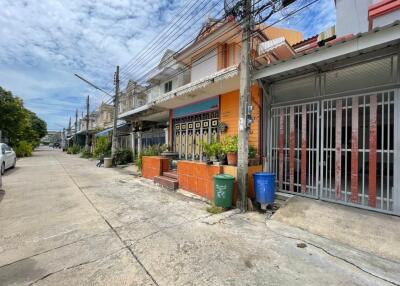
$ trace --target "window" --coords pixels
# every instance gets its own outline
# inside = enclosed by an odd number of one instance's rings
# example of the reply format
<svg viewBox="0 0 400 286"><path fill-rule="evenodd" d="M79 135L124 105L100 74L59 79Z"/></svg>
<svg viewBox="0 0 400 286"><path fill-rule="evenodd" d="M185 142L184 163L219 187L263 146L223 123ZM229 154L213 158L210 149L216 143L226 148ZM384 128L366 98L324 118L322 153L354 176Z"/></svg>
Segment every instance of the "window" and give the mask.
<svg viewBox="0 0 400 286"><path fill-rule="evenodd" d="M164 93L170 92L172 89L172 81L169 81L165 83L164 86Z"/></svg>

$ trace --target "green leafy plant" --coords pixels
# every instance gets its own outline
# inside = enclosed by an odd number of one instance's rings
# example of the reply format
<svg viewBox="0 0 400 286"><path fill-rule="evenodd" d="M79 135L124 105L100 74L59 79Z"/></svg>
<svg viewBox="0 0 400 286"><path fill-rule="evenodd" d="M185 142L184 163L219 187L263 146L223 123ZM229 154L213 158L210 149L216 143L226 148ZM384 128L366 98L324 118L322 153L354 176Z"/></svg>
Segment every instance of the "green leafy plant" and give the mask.
<svg viewBox="0 0 400 286"><path fill-rule="evenodd" d="M74 145L70 147L67 150L67 154L79 154L81 151L81 147L77 145Z"/></svg>
<svg viewBox="0 0 400 286"><path fill-rule="evenodd" d="M33 148L31 144L26 141L22 140L23 141L18 142L17 146L14 149L15 152L17 157L28 157L32 156L32 152Z"/></svg>
<svg viewBox="0 0 400 286"><path fill-rule="evenodd" d="M144 156L157 156L161 154L161 147L158 145L151 145L153 146L148 146L143 149L138 155L136 159L135 164L138 168L140 170L142 169L143 157Z"/></svg>
<svg viewBox="0 0 400 286"><path fill-rule="evenodd" d="M85 147L81 153L81 157L80 155L81 158L85 158L87 159L92 157L92 153L87 149Z"/></svg>
<svg viewBox="0 0 400 286"><path fill-rule="evenodd" d="M208 210L206 211L212 214L218 214L224 212L225 210L224 208L215 206L216 205L212 205L206 208L208 209L205 210Z"/></svg>
<svg viewBox="0 0 400 286"><path fill-rule="evenodd" d="M225 154L228 153L237 153L238 151L238 138L235 134L235 136L225 136L222 142L222 150Z"/></svg>
<svg viewBox="0 0 400 286"><path fill-rule="evenodd" d="M99 159L102 157L106 157L111 155L111 142L105 137L98 137L96 141L96 144L95 149L93 153L93 156L98 159Z"/></svg>
<svg viewBox="0 0 400 286"><path fill-rule="evenodd" d="M219 158L223 155L223 151L222 144L219 142L215 140L212 140L211 143L203 143L203 147L204 153L205 154L207 158L213 158L211 157Z"/></svg>
<svg viewBox="0 0 400 286"><path fill-rule="evenodd" d="M125 150L118 150L115 155L115 164L117 165L121 165L129 163L131 163L133 159L133 155L131 150L127 149L123 149Z"/></svg>
<svg viewBox="0 0 400 286"><path fill-rule="evenodd" d="M256 158L257 152L257 150L255 146L251 145L249 146L248 157L250 159L252 159Z"/></svg>

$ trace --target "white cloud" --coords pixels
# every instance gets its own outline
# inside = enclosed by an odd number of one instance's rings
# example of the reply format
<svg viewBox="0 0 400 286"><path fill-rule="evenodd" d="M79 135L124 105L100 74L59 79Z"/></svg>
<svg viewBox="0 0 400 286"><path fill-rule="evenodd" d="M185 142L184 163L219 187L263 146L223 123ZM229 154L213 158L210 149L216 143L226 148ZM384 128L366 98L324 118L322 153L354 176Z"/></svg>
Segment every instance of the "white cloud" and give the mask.
<svg viewBox="0 0 400 286"><path fill-rule="evenodd" d="M75 72L84 76L104 88L111 89L116 64L123 65L136 55L171 21L176 18L176 13L185 5L199 4L197 11L186 19L181 21L181 26L175 35L183 34L178 40L172 41L174 37L166 35L163 41L172 40L162 48L158 45L156 55L148 58L140 66L142 71L146 70L157 63L158 57L162 55L164 48L176 49L190 38L194 37L207 16L213 16L221 9L223 1L217 0L210 1L180 0L65 0L3 0L0 11L0 85L23 98L27 106L47 121L51 130L67 124L69 117L74 115L74 108L82 109L87 93L91 94L92 104L98 104L107 97L85 85L73 76ZM316 16L318 23L311 26L315 30L324 26L332 10L321 10L316 14L314 9L310 15ZM305 23L294 23L289 21L282 24L310 30ZM193 20L197 20L197 25L186 25ZM214 13L206 12L212 6ZM326 4L332 0L320 0Z"/></svg>

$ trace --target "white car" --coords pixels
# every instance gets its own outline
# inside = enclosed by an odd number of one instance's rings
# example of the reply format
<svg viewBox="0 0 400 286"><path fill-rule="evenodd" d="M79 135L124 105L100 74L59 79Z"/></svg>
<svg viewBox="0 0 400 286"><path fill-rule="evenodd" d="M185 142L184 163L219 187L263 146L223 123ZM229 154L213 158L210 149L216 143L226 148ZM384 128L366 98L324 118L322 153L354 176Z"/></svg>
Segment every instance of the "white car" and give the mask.
<svg viewBox="0 0 400 286"><path fill-rule="evenodd" d="M15 167L16 163L16 154L13 149L6 144L4 143L0 143L0 171L2 175L4 174L5 170L11 168Z"/></svg>

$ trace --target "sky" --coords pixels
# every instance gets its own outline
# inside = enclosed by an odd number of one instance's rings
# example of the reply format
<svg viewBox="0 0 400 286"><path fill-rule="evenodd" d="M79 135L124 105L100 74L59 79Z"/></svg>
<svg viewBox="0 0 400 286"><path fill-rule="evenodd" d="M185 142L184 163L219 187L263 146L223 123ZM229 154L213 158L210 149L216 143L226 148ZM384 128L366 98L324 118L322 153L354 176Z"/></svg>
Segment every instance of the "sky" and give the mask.
<svg viewBox="0 0 400 286"><path fill-rule="evenodd" d="M122 88L128 78L139 78L147 71L146 67L155 66L166 47L176 50L194 37L207 18L221 16L222 0L45 0L0 0L0 86L23 99L25 106L47 122L49 130L60 130L67 126L69 118L75 116L75 110L84 111L86 96L90 94L91 110L95 109L101 102L109 100L107 95L95 90L74 76L74 72L83 76L112 94L114 73L116 65L121 65ZM303 32L305 38L320 32L335 24L335 9L333 0L320 0L307 9L277 23L276 26L292 28ZM272 23L288 14L284 10L266 23ZM193 11L179 18L185 11ZM170 25L179 19L180 22ZM146 47L148 52L143 52ZM136 57L136 61L130 61Z"/></svg>

